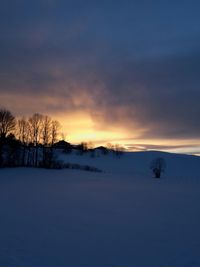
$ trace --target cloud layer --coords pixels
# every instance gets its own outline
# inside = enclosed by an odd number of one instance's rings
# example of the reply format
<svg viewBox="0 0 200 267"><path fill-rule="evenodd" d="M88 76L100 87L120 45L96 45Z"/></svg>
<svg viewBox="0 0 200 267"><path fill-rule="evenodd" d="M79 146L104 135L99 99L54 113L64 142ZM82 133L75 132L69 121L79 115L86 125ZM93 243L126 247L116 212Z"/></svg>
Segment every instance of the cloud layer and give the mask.
<svg viewBox="0 0 200 267"><path fill-rule="evenodd" d="M6 1L0 1L0 21L1 25L0 46L0 105L13 109L17 114L39 112L62 115L77 112L82 112L90 115L97 130L108 129L125 129L130 137L153 140L157 138L165 140L174 139L198 139L200 131L199 119L200 115L200 82L199 78L200 60L200 18L198 12L200 5L198 0L191 3L187 1L169 1L165 3L160 1L67 1L41 0L29 1L21 0L17 1L13 0L11 4Z"/></svg>

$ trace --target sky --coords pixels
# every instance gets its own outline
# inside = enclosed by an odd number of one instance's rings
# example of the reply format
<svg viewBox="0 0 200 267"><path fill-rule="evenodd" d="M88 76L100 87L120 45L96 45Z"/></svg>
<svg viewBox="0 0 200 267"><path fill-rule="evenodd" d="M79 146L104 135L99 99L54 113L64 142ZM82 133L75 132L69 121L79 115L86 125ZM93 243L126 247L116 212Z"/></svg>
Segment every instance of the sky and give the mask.
<svg viewBox="0 0 200 267"><path fill-rule="evenodd" d="M161 150L185 153L200 154L200 80L199 76L200 66L200 2L196 0L171 0L167 1L157 0L89 0L0 0L0 107L10 109L17 117L23 115L28 116L36 112L49 115L59 120L62 125L62 131L68 141L76 143L83 141L93 141L96 145L111 142L121 144L130 150Z"/></svg>

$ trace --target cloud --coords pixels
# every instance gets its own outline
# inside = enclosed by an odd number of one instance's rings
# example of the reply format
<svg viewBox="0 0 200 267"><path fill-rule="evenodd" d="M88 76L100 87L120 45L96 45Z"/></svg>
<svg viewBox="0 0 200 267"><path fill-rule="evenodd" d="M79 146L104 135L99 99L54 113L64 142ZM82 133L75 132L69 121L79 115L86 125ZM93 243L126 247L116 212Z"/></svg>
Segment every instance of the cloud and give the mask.
<svg viewBox="0 0 200 267"><path fill-rule="evenodd" d="M174 150L174 151L178 149L188 149L192 150L198 146L194 145L176 145L162 145L146 144L140 144L136 143L138 144L126 144L127 149L132 151L136 150L135 151L141 150L142 151L155 150L159 150L170 151Z"/></svg>
<svg viewBox="0 0 200 267"><path fill-rule="evenodd" d="M3 33L0 37L0 105L10 107L17 113L27 113L36 111L48 113L65 114L75 111L87 112L93 120L95 129L100 130L105 129L126 130L132 136L142 139L172 139L176 138L185 139L198 138L200 130L199 118L200 114L199 102L200 96L200 83L199 79L200 57L199 16L196 11L199 4L196 2L192 5L183 0L181 8L177 1L170 1L162 7L159 1L142 1L131 3L119 1L110 1L108 5L103 1L74 1L34 1L28 6L27 1L22 0L12 6L2 5L0 21L3 26ZM148 4L150 12L144 11L144 4Z"/></svg>
<svg viewBox="0 0 200 267"><path fill-rule="evenodd" d="M119 69L114 65L110 75L106 76L106 84L111 96L105 100L107 103L105 113L106 118L114 123L122 122L120 116L116 116L119 110L123 110L122 114L124 119L124 123L134 129L136 123L140 127L146 128L146 133L142 138L146 137L155 138L161 137L166 138L174 138L178 137L183 138L199 136L200 127L198 122L200 114L199 102L200 92L200 84L198 72L200 65L200 50L195 51L160 59L143 62L129 62L121 63Z"/></svg>

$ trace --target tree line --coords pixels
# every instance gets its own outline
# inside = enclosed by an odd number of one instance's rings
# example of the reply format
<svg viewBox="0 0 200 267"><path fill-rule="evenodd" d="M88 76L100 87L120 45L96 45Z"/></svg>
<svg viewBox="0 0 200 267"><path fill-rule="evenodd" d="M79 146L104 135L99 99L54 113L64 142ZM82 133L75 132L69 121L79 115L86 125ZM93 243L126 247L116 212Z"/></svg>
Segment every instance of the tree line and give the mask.
<svg viewBox="0 0 200 267"><path fill-rule="evenodd" d="M94 157L100 153L101 154L106 155L111 153L115 156L119 157L123 154L124 148L116 144L115 145L109 144L105 147L101 146L94 149L92 142L82 142L77 145L73 145L63 140L59 140L61 126L59 122L46 115L36 113L27 118L23 117L17 119L9 110L0 108L0 167L8 167L23 166L34 167L57 168L61 167L59 161L56 160L56 149L62 149L64 153L70 153L75 150L78 155L88 154L89 153L91 157Z"/></svg>
<svg viewBox="0 0 200 267"><path fill-rule="evenodd" d="M0 109L0 167L9 166L16 166L51 167L51 163L53 165L54 155L53 147L56 142L58 138L60 127L60 123L48 116L37 113L34 114L28 118L23 117L17 120L10 111L6 109Z"/></svg>

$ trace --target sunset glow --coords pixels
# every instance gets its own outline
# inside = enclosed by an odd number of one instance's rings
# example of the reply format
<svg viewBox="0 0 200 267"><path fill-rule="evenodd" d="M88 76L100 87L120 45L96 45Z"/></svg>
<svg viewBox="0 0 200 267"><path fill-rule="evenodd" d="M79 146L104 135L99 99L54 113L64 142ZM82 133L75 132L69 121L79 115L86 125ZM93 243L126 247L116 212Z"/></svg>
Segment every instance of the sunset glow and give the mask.
<svg viewBox="0 0 200 267"><path fill-rule="evenodd" d="M73 143L79 143L84 141L87 142L92 142L95 144L93 145L105 144L105 143L124 139L128 138L128 136L127 132L123 129L108 129L98 129L95 122L94 122L89 114L83 112L80 112L76 113L71 113L70 115L56 118L61 122L62 126L62 130L67 140Z"/></svg>
<svg viewBox="0 0 200 267"><path fill-rule="evenodd" d="M45 114L60 121L62 125L61 133L69 142L78 143L83 141L92 142L96 145L109 143L117 143L131 150L144 150L155 149L196 154L200 153L199 144L200 123L199 125L200 108L199 55L200 40L198 7L194 8L185 1L180 9L178 4L162 3L156 0L154 4L146 0L145 12L142 2L100 2L80 1L70 4L66 1L43 1L39 0L27 2L23 0L10 6L2 2L0 8L2 12L1 20L2 30L0 50L1 59L0 66L0 106L11 110L16 117L23 116L27 117L35 113Z"/></svg>

